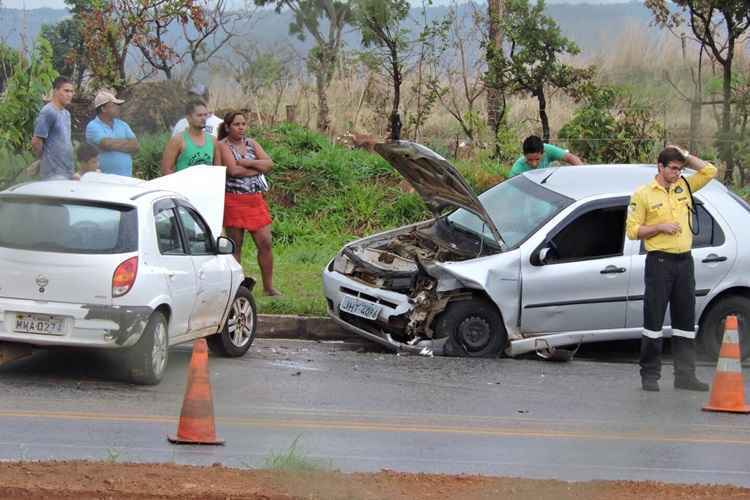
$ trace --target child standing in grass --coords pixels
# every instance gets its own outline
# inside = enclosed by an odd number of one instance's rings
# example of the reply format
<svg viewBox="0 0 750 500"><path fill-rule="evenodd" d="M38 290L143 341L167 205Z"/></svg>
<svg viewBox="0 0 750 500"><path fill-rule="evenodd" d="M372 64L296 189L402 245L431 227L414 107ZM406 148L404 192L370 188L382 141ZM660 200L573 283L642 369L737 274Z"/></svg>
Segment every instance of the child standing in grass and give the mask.
<svg viewBox="0 0 750 500"><path fill-rule="evenodd" d="M98 150L93 146L84 142L78 148L76 152L76 158L78 165L78 172L73 174L72 179L78 179L88 172L100 172L98 158ZM40 161L36 160L26 169L25 174L30 177L37 177L39 174Z"/></svg>
<svg viewBox="0 0 750 500"><path fill-rule="evenodd" d="M78 148L76 154L78 165L78 176L80 177L89 172L100 172L98 158L98 152L97 148L87 143L83 143Z"/></svg>

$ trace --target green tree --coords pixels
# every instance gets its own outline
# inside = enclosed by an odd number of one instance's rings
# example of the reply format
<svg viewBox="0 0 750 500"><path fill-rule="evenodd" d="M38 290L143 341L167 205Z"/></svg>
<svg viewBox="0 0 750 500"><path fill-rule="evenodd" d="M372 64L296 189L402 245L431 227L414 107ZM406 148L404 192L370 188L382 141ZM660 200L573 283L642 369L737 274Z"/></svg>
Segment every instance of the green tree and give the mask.
<svg viewBox="0 0 750 500"><path fill-rule="evenodd" d="M505 79L512 92L528 93L538 100L538 111L544 141L548 142L550 138L550 129L545 88L557 88L567 92L572 92L583 82L590 80L594 73L593 68L577 68L559 61L562 55L577 55L580 51L576 44L562 35L559 27L555 20L544 14L545 5L544 0L539 0L533 5L527 0L506 0L504 16L501 23L509 53L503 55L500 65L506 73Z"/></svg>
<svg viewBox="0 0 750 500"><path fill-rule="evenodd" d="M3 125L0 129L0 149L13 151L30 150L30 141L33 131L35 118L43 102L43 96L50 90L53 81L58 75L52 64L52 48L49 42L42 37L37 37L30 59L20 56L12 75L7 81L7 85L5 91L0 99L0 121Z"/></svg>
<svg viewBox="0 0 750 500"><path fill-rule="evenodd" d="M401 86L403 82L406 60L409 48L409 30L402 25L409 13L410 6L406 0L356 0L354 14L354 21L360 30L362 38L362 43L365 48L372 48L376 50L381 61L392 82L392 106L390 116L391 139L399 139L401 125L399 115L399 109L401 97Z"/></svg>
<svg viewBox="0 0 750 500"><path fill-rule="evenodd" d="M750 26L750 9L747 0L675 0L668 2L664 0L646 0L645 4L652 12L657 23L662 26L672 29L687 24L695 36L711 53L713 57L722 67L722 113L721 126L717 139L720 155L726 165L725 182L731 182L735 163L733 143L736 139L732 117L733 67L738 48Z"/></svg>
<svg viewBox="0 0 750 500"><path fill-rule="evenodd" d="M79 20L86 59L95 84L121 90L130 83L126 69L126 65L131 48L139 51L145 63L145 73L138 76L140 81L159 71L169 80L173 75L174 67L181 62L181 56L165 38L170 29L189 26L199 33L205 32L212 23L206 16L212 11L207 0L68 0L75 18ZM195 41L187 40L192 47Z"/></svg>
<svg viewBox="0 0 750 500"><path fill-rule="evenodd" d="M343 30L352 20L352 0L254 0L257 6L275 5L277 13L286 7L293 13L294 18L289 27L290 34L295 35L301 40L305 39L308 33L315 41L315 45L311 50L308 56L307 65L315 77L318 102L318 112L317 127L320 132L327 132L330 128L329 110L327 92L333 78L338 59L343 43ZM322 25L321 20L326 21Z"/></svg>
<svg viewBox="0 0 750 500"><path fill-rule="evenodd" d="M559 137L567 142L568 147L573 150L589 163L617 163L652 162L664 132L653 113L654 104L640 100L627 92L610 87L602 87L588 86L585 93L581 98L583 104L575 113L572 119L560 129Z"/></svg>
<svg viewBox="0 0 750 500"><path fill-rule="evenodd" d="M482 132L486 127L483 117L478 109L481 96L488 90L482 77L486 72L486 62L484 58L473 56L473 49L482 42L483 19L467 11L460 15L459 5L453 3L445 20L447 29L444 42L440 44L438 55L430 61L435 66L434 71L437 76L430 84L435 95L442 106L458 123L467 139L473 142L479 140Z"/></svg>
<svg viewBox="0 0 750 500"><path fill-rule="evenodd" d="M1 42L0 43L0 93L2 93L5 88L6 82L13 72L19 61L19 54L17 50Z"/></svg>
<svg viewBox="0 0 750 500"><path fill-rule="evenodd" d="M81 24L79 19L75 17L63 20L53 25L42 25L41 35L50 42L53 52L53 65L57 72L73 80L76 88L80 89L87 71L84 41L80 28Z"/></svg>
<svg viewBox="0 0 750 500"><path fill-rule="evenodd" d="M233 66L235 79L246 95L250 97L255 107L257 122L264 125L270 125L270 123L263 123L260 95L268 97L262 101L272 102L271 113L274 124L278 115L281 102L291 83L295 77L294 66L297 60L292 49L284 47L275 47L273 51L250 43L241 43L232 47L238 60Z"/></svg>

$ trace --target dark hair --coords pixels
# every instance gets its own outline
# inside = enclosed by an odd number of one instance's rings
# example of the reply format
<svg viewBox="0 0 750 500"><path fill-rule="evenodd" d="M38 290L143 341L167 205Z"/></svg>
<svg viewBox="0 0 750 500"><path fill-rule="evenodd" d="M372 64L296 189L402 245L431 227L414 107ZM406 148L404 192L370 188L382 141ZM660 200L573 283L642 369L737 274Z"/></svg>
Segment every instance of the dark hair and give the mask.
<svg viewBox="0 0 750 500"><path fill-rule="evenodd" d="M186 116L187 115L191 114L200 106L202 106L207 107L206 103L202 100L196 99L192 100L191 100L186 104L185 109Z"/></svg>
<svg viewBox="0 0 750 500"><path fill-rule="evenodd" d="M523 141L523 154L525 155L533 153L544 153L544 144L541 138L532 134Z"/></svg>
<svg viewBox="0 0 750 500"><path fill-rule="evenodd" d="M245 113L238 111L232 111L225 114L222 124L219 127L218 136L218 140L222 140L226 138L229 134L229 128L234 120L237 116L241 116L245 117Z"/></svg>
<svg viewBox="0 0 750 500"><path fill-rule="evenodd" d="M675 161L681 163L685 163L686 159L680 150L673 147L668 147L663 149L658 156L657 163L661 166L665 167L669 165L669 163Z"/></svg>
<svg viewBox="0 0 750 500"><path fill-rule="evenodd" d="M86 143L82 143L78 148L76 154L77 160L80 162L87 162L93 158L98 156L98 151L95 147L90 144Z"/></svg>
<svg viewBox="0 0 750 500"><path fill-rule="evenodd" d="M71 84L74 82L68 78L64 76L58 76L53 82L53 89L56 90L60 89L63 85L67 84Z"/></svg>

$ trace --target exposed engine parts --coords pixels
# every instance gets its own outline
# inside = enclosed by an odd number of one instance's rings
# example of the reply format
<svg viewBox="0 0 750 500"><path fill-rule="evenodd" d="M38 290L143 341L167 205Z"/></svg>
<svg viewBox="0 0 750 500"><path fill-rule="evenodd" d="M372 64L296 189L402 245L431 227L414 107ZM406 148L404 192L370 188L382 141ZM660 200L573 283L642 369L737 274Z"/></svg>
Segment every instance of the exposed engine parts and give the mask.
<svg viewBox="0 0 750 500"><path fill-rule="evenodd" d="M457 237L455 232L440 226L440 222L430 221L425 223L348 246L334 259L333 266L334 270L369 285L408 296L412 308L404 314L391 316L386 323L371 326L391 335L398 341L412 345L425 342L430 344L436 340L433 326L437 317L445 310L449 302L470 295L467 291L455 290L438 293L438 280L425 270L434 262L457 262L477 257L476 251L469 246L461 245L461 237ZM451 231L452 239L445 231Z"/></svg>

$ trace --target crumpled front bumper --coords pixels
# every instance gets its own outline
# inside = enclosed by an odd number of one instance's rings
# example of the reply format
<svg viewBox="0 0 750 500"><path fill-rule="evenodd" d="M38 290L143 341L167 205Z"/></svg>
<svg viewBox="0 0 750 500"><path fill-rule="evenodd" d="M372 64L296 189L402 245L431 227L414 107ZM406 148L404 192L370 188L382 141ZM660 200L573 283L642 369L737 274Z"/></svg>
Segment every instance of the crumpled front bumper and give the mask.
<svg viewBox="0 0 750 500"><path fill-rule="evenodd" d="M327 300L329 316L344 329L394 350L413 354L430 355L434 354L438 343L427 339L416 339L414 344L397 341L390 333L386 331L389 321L393 318L407 314L414 308L408 296L398 293L369 286L333 270L325 269L323 273L323 282L324 292ZM340 311L341 303L347 295L375 304L381 307L378 317L374 320L370 320L354 317Z"/></svg>

